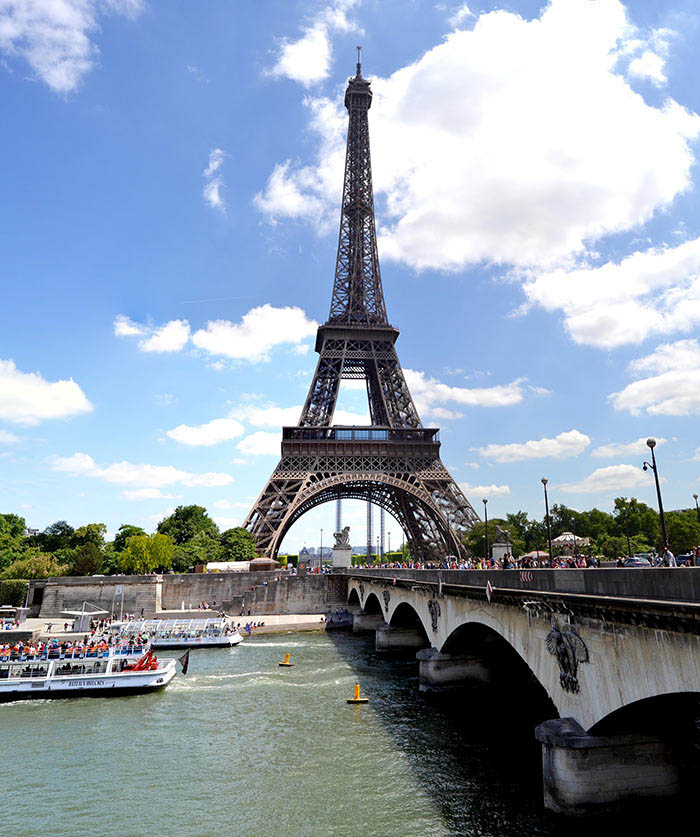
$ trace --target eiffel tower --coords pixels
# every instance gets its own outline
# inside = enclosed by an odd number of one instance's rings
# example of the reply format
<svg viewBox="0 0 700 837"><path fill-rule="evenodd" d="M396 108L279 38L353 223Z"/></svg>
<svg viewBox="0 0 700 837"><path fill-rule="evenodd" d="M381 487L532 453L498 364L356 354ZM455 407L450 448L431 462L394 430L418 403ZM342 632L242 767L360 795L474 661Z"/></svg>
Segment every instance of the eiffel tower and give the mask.
<svg viewBox="0 0 700 837"><path fill-rule="evenodd" d="M412 557L430 560L464 553L461 537L480 519L441 461L438 429L423 427L407 385L394 346L400 332L388 322L381 281L376 236L370 154L368 113L372 100L370 82L362 77L359 47L356 77L349 79L345 97L349 120L338 251L329 319L318 329L315 347L320 359L298 424L282 430L281 459L243 525L253 534L259 551L274 558L288 529L304 514L320 504L347 498L362 499L383 508L396 518L406 534ZM341 379L360 379L366 381L371 426L336 426L332 422Z"/></svg>

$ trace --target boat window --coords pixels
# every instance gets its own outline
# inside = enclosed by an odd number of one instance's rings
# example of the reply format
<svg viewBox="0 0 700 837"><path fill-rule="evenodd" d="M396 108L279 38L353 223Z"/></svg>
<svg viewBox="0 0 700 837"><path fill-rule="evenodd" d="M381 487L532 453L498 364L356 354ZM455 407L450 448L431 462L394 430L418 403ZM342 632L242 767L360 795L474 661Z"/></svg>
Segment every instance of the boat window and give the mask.
<svg viewBox="0 0 700 837"><path fill-rule="evenodd" d="M9 675L10 669L9 665L0 665L0 679L5 679L9 678Z"/></svg>

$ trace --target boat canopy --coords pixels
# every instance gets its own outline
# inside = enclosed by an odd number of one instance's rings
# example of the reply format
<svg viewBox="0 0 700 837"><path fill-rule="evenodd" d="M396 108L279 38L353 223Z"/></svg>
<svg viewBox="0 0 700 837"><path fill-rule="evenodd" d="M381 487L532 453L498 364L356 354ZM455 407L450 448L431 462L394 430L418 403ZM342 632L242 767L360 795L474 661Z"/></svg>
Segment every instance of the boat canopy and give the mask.
<svg viewBox="0 0 700 837"><path fill-rule="evenodd" d="M156 619L134 620L112 623L110 627L113 632L122 633L169 633L192 632L221 631L228 624L228 620L218 617L219 618L179 619Z"/></svg>

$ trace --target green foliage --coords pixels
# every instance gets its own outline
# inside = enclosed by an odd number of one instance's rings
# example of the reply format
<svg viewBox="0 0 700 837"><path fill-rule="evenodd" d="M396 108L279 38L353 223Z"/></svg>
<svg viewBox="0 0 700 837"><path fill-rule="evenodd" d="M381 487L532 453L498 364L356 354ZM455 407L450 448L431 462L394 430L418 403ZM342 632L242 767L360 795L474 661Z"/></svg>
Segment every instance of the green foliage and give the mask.
<svg viewBox="0 0 700 837"><path fill-rule="evenodd" d="M671 551L677 555L689 552L695 546L700 545L700 527L695 510L680 512L671 512L666 515L667 532Z"/></svg>
<svg viewBox="0 0 700 837"><path fill-rule="evenodd" d="M37 537L42 552L55 552L60 549L68 549L72 544L75 531L66 521L60 520L47 527L42 534Z"/></svg>
<svg viewBox="0 0 700 837"><path fill-rule="evenodd" d="M115 550L113 542L110 542L106 544L102 554L102 571L104 574L111 575L115 574L120 571L119 564L119 555Z"/></svg>
<svg viewBox="0 0 700 837"><path fill-rule="evenodd" d="M244 527L237 527L226 530L222 533L220 539L222 550L223 560L232 561L246 561L253 560L256 556L255 542L252 535Z"/></svg>
<svg viewBox="0 0 700 837"><path fill-rule="evenodd" d="M188 567L211 562L218 562L224 560L222 545L217 537L212 537L207 531L202 531L186 543L175 546L174 564L178 571L185 571Z"/></svg>
<svg viewBox="0 0 700 837"><path fill-rule="evenodd" d="M23 579L8 579L0 582L0 605L8 605L18 607L24 606L28 588L28 581Z"/></svg>
<svg viewBox="0 0 700 837"><path fill-rule="evenodd" d="M150 535L133 535L128 539L126 547L119 555L119 564L123 571L139 574L144 574L157 569L167 569L171 567L173 559L174 547L172 539L167 535L157 533Z"/></svg>
<svg viewBox="0 0 700 837"><path fill-rule="evenodd" d="M286 568L288 563L287 556L285 555L281 555L283 556L277 555L277 560L280 564L282 568Z"/></svg>
<svg viewBox="0 0 700 837"><path fill-rule="evenodd" d="M170 536L176 545L181 545L190 541L198 535L205 534L216 539L219 535L219 528L209 516L204 507L195 505L178 506L173 513L158 524L157 531L162 534Z"/></svg>
<svg viewBox="0 0 700 837"><path fill-rule="evenodd" d="M103 556L101 551L94 543L88 542L74 550L71 563L72 567L72 574L80 576L85 576L100 573L102 569L103 561Z"/></svg>
<svg viewBox="0 0 700 837"><path fill-rule="evenodd" d="M0 514L0 534L6 534L15 537L24 538L26 527L25 519L13 513L8 513L6 514Z"/></svg>
<svg viewBox="0 0 700 837"><path fill-rule="evenodd" d="M115 552L120 553L125 549L129 538L135 535L142 535L146 534L144 529L134 525L128 524L124 524L119 527L113 542L113 547Z"/></svg>
<svg viewBox="0 0 700 837"><path fill-rule="evenodd" d="M59 564L54 555L49 554L37 553L13 562L0 573L0 579L19 579L42 578L67 575L69 571L69 566Z"/></svg>
<svg viewBox="0 0 700 837"><path fill-rule="evenodd" d="M89 543L94 544L99 550L104 547L106 532L106 525L102 523L91 523L76 529L71 539L71 546L75 548L83 546Z"/></svg>
<svg viewBox="0 0 700 837"><path fill-rule="evenodd" d="M15 561L19 560L29 554L24 538L17 537L8 532L0 533L0 571Z"/></svg>
<svg viewBox="0 0 700 837"><path fill-rule="evenodd" d="M613 513L617 526L617 534L626 535L628 524L630 537L641 536L650 544L655 544L660 538L660 525L658 513L652 508L634 498L627 498L621 497L615 499L615 509Z"/></svg>

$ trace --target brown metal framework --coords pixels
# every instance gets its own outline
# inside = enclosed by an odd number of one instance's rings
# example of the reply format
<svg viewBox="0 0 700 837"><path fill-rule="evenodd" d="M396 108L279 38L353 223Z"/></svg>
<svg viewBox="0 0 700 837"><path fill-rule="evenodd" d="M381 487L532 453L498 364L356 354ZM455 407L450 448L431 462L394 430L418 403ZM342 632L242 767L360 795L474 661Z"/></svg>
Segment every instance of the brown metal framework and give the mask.
<svg viewBox="0 0 700 837"><path fill-rule="evenodd" d="M441 461L437 429L424 428L410 394L394 347L399 331L388 323L379 267L374 212L368 120L372 97L369 81L362 78L359 60L355 77L349 80L345 98L349 119L343 196L337 260L329 320L318 329L316 348L320 359L297 427L283 427L282 458L243 525L254 535L259 550L274 558L288 529L306 512L323 503L350 497L371 502L391 513L403 527L413 556L429 559L464 553L461 539L479 518ZM368 427L331 426L340 384L341 379L365 379L372 425Z"/></svg>

